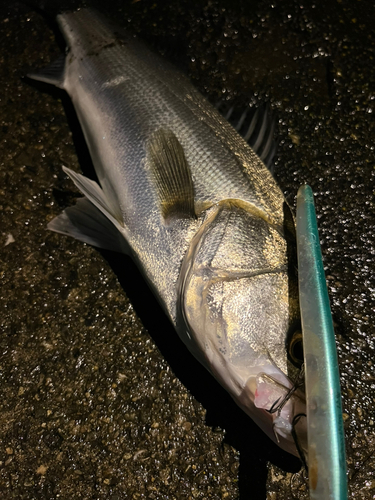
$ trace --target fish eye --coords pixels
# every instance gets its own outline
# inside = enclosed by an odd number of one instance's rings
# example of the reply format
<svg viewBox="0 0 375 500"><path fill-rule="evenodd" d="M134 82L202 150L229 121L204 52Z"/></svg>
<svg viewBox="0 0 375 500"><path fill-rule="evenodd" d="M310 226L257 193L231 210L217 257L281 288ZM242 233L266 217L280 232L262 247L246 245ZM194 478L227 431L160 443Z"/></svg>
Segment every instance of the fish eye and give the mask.
<svg viewBox="0 0 375 500"><path fill-rule="evenodd" d="M303 356L303 342L302 333L300 330L296 330L292 336L288 347L288 351L289 357L293 364L298 367L301 367L304 361Z"/></svg>

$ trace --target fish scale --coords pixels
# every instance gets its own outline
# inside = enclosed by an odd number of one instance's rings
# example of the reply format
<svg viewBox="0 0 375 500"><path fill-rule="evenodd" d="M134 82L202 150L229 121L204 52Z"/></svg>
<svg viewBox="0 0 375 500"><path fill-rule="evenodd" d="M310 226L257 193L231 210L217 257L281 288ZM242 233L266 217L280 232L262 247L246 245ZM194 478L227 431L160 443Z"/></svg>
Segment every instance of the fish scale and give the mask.
<svg viewBox="0 0 375 500"><path fill-rule="evenodd" d="M95 167L99 184L64 168L85 197L49 223L49 228L91 244L127 253L134 259L177 332L189 349L228 391L235 400L273 440L290 453L297 454L292 431L293 417L305 409L304 394L299 388L276 415L266 411L275 403L269 399L278 393L281 399L293 385L298 369L288 359L288 346L299 322L297 280L293 263L294 232L292 215L278 186L263 162L231 125L203 97L184 76L130 35L113 28L94 11L84 9L58 16L58 22L69 48L64 65L58 73L58 64L30 77L54 84L66 90L73 102ZM299 440L306 440L303 428Z"/></svg>
<svg viewBox="0 0 375 500"><path fill-rule="evenodd" d="M84 92L93 93L98 107L119 121L121 129L116 145L120 151L124 139L122 130L129 122L133 130L137 130L146 137L151 130L164 125L171 128L182 143L196 183L196 201L207 200L214 203L226 198L238 198L248 201L266 212L271 219L282 218L281 211L284 200L282 194L264 166L246 143L228 126L216 109L209 105L182 75L169 66L165 61L161 62L156 55L144 50L136 40L131 39L124 45L110 46L114 39L111 32L105 32L101 27L98 36L103 37L102 45L109 47L89 60L84 56L91 49L82 44L75 58L79 59L79 71L81 75L81 83L87 81ZM91 26L91 18L87 21L87 12L83 10L77 13L65 16L70 29L81 36L89 28L95 30L96 22ZM97 95L97 89L121 72L126 67L127 80L107 94ZM70 85L68 77L64 85L72 97L80 91L74 78ZM251 177L245 176L238 166L238 158L245 159L243 167L250 170ZM265 201L261 201L253 195L250 182ZM205 158L209 151L213 151L213 143L218 153ZM225 134L230 134L233 145L229 144L228 138L220 139ZM267 190L263 188L262 177L266 178L268 183ZM95 38L91 32L90 40L91 44ZM231 149L237 150L235 155L231 154ZM113 102L118 103L113 110ZM280 203L277 207L274 198ZM76 38L71 36L72 44ZM117 97L111 93L116 91ZM95 44L95 48L101 44Z"/></svg>

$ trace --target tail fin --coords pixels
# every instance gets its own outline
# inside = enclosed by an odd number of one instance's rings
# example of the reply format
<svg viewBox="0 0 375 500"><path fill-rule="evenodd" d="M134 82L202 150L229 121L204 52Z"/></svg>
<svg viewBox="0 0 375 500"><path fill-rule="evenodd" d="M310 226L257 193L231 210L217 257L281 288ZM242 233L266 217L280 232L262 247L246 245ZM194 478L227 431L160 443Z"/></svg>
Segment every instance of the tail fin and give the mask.
<svg viewBox="0 0 375 500"><path fill-rule="evenodd" d="M52 63L43 69L39 71L33 72L28 74L27 77L31 79L51 84L59 88L64 89L65 60L65 56L61 55Z"/></svg>

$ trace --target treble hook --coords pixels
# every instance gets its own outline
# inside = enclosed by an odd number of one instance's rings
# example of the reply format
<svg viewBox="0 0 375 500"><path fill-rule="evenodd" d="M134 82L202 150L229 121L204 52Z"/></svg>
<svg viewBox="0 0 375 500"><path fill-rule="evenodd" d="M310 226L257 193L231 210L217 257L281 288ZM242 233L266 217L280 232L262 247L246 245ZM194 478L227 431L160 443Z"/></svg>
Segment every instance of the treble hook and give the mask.
<svg viewBox="0 0 375 500"><path fill-rule="evenodd" d="M269 413L272 414L277 412L280 416L281 411L296 390L303 385L304 373L304 364L302 364L300 372L297 377L294 383L294 384L289 390L279 404L279 402L281 398L281 396L274 402L269 410L265 410ZM272 379L272 377L268 378Z"/></svg>

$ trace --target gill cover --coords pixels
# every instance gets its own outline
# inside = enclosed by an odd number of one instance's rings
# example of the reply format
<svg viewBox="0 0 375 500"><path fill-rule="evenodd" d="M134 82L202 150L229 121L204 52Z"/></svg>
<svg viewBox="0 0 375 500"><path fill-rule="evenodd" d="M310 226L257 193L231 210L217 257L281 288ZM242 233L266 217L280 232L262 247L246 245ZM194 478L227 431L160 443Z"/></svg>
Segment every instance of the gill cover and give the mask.
<svg viewBox="0 0 375 500"><path fill-rule="evenodd" d="M288 256L287 243L281 229L272 225L250 206L238 200L226 200L208 210L205 221L193 240L183 264L180 285L180 309L187 332L189 347L198 358L233 396L240 394L250 377L256 377L265 363L271 363L284 373L288 373L286 346L286 339L290 326L298 315L297 286L288 278Z"/></svg>

